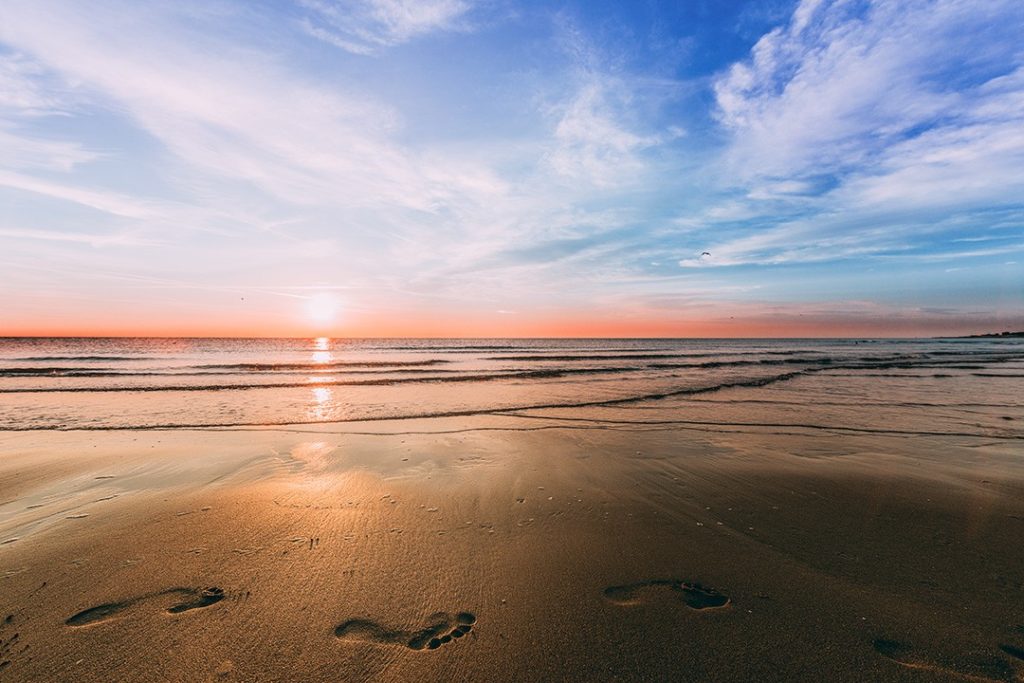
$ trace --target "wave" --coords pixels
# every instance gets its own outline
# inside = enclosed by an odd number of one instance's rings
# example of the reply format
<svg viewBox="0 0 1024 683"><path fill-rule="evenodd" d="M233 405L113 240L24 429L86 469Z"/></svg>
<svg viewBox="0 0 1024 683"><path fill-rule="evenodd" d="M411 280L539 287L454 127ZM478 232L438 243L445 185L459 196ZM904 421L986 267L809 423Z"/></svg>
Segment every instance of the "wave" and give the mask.
<svg viewBox="0 0 1024 683"><path fill-rule="evenodd" d="M619 360L644 359L699 358L741 356L784 356L818 354L824 352L809 350L793 350L789 351L711 352L673 353L630 353L612 354L608 353L592 354L558 355L541 354L531 355L486 357L485 360L544 361L552 360L557 361L589 361L611 359Z"/></svg>
<svg viewBox="0 0 1024 683"><path fill-rule="evenodd" d="M302 372L327 371L338 369L368 368L385 369L421 368L444 364L451 361L437 359L420 361L361 361L318 363L258 363L214 364L187 366L171 371L123 371L112 368L84 368L61 366L35 367L16 367L0 368L0 377L80 377L131 376L190 375L214 375L298 371ZM208 370L223 370L229 372L188 372L189 369Z"/></svg>
<svg viewBox="0 0 1024 683"><path fill-rule="evenodd" d="M340 380L322 381L215 384L141 386L118 386L108 387L96 386L74 387L33 387L0 389L0 394L11 393L82 393L127 392L222 391L285 388L311 388L329 386L382 386L417 383L483 382L510 379L541 379L584 374L608 374L644 371L645 367L618 367L614 368L571 368L509 371L489 373L454 375L437 375L413 377L397 377L368 380Z"/></svg>
<svg viewBox="0 0 1024 683"><path fill-rule="evenodd" d="M126 361L138 361L142 360L146 361L159 360L164 360L147 355L131 356L117 356L95 355L74 356L64 355L56 356L35 356L19 357L12 359L17 361L32 362L65 361L109 361L113 362Z"/></svg>
<svg viewBox="0 0 1024 683"><path fill-rule="evenodd" d="M725 382L701 387L691 387L610 399L576 402L554 402L460 410L419 412L393 415L362 416L343 419L319 420L293 420L274 422L236 422L133 425L29 426L8 428L0 431L145 431L220 430L286 427L308 425L320 425L461 417L480 415L508 415L530 419L574 422L619 424L626 426L671 426L684 428L688 425L700 428L711 426L761 428L797 428L849 433L886 434L905 436L938 436L1014 440L1024 440L1024 434L999 430L995 433L907 430L808 423L734 422L698 420L604 420L596 418L564 418L546 415L523 415L524 411L566 408L579 408L622 405L688 395L706 394L734 388L757 388L787 381L824 370L824 368L812 368L768 377Z"/></svg>
<svg viewBox="0 0 1024 683"><path fill-rule="evenodd" d="M91 370L70 369L40 373L15 369L15 370L0 370L0 377L17 378L55 378L130 378L153 377L220 377L247 376L245 372L219 371L120 371L111 369ZM423 373L456 373L461 371L438 368L390 368L381 367L373 369L345 369L343 374L327 370L317 370L271 373L280 376L299 374L304 375L317 375L334 374L357 375L365 374L378 375L392 373L410 374Z"/></svg>
<svg viewBox="0 0 1024 683"><path fill-rule="evenodd" d="M376 347L382 350L391 351L451 351L455 352L474 351L508 351L513 352L530 350L535 347L526 346L506 345L391 345Z"/></svg>
<svg viewBox="0 0 1024 683"><path fill-rule="evenodd" d="M272 421L192 422L148 424L98 425L32 425L4 427L0 431L96 431L169 430L252 428L418 419L456 417L491 414L499 415L531 410L609 406L620 406L675 397L708 394L732 388L758 388L815 374L840 370L859 369L864 366L818 364L812 366L762 377L736 379L700 386L690 386L597 400L536 402L513 406L483 406L469 409L411 412L402 414L357 416L340 419L307 419ZM336 384L389 384L410 381L485 381L489 379L498 379L590 373L598 373L604 371L584 368L565 368L557 370L532 370L514 374L465 375L455 378L426 377L407 380L375 380L367 382L339 382ZM1020 434L1001 432L994 434L966 433L954 435L984 438L1024 439ZM336 383L290 383L284 386L315 387ZM828 426L794 424L784 426L828 429ZM118 391L139 391L139 388L125 387L114 389ZM161 391L165 388L144 388L140 390ZM210 390L205 386L187 390ZM621 371L634 371L639 368L622 368ZM227 384L226 389L243 388ZM872 431L849 428L845 431ZM179 386L169 390L183 390ZM736 426L763 426L752 424ZM98 387L97 391L110 391Z"/></svg>
<svg viewBox="0 0 1024 683"><path fill-rule="evenodd" d="M125 372L60 368L11 368L0 370L0 377L35 377L39 378L84 377L183 376L226 376L291 371L318 372L359 368L406 374L422 371L420 376L394 376L368 380L341 379L317 382L306 381L168 385L129 386L32 387L0 389L0 393L29 393L224 391L325 386L380 386L416 383L482 382L521 379L550 379L562 377L646 372L664 370L704 370L720 368L798 366L823 370L876 372L883 370L987 370L989 365L1020 360L1020 355L996 356L986 359L988 365L965 364L955 359L942 363L918 354L874 357L866 356L851 358L820 357L816 358L795 357L671 363L648 363L625 366L506 368L488 372L461 372L434 367L450 361L439 359L418 361L340 362L323 364L311 363L249 363L200 365L193 368L221 369L226 372L130 373Z"/></svg>
<svg viewBox="0 0 1024 683"><path fill-rule="evenodd" d="M659 400L676 396L710 393L732 388L745 388L760 387L790 380L816 370L810 370L789 372L774 376L725 382L701 387L690 387L664 391L640 394L625 397L577 402L554 402L527 404L516 406L493 407L447 411L434 411L382 416L365 416L346 419L320 420L292 420L276 422L239 422L132 425L28 426L0 428L0 431L127 431L150 430L177 430L244 427L271 427L278 426L421 419L456 417L491 414L506 414L519 411L561 408L575 408L618 405L651 400Z"/></svg>
<svg viewBox="0 0 1024 683"><path fill-rule="evenodd" d="M242 370L252 372L260 372L286 370L306 370L332 368L367 367L420 367L444 364L452 362L444 359L430 359L417 361L341 361L322 363L313 362L291 363L244 363L222 364L209 364L190 366L201 369Z"/></svg>
<svg viewBox="0 0 1024 683"><path fill-rule="evenodd" d="M110 368L84 368L60 366L0 368L0 377L100 377L234 375L297 372L323 372L327 371L374 368L379 370L408 371L415 368L428 368L437 372L450 372L433 367L452 362L444 359L431 359L420 361L384 361L313 363L248 363L195 365L167 371L133 371ZM828 363L832 359L792 359L739 360L680 363L656 363L626 367L602 367L601 369L610 372L635 370L647 368L655 369L710 368L737 366ZM596 363L605 360L629 360L636 359L655 360L685 356L672 356L630 355L626 356L601 356L585 358L567 357L547 357L543 359L561 361L590 360ZM544 368L535 370L509 370L526 373L535 372L539 377L551 372L569 373L586 372L590 369L566 368ZM529 361L532 357L507 357L487 360ZM201 372L188 372L192 368Z"/></svg>

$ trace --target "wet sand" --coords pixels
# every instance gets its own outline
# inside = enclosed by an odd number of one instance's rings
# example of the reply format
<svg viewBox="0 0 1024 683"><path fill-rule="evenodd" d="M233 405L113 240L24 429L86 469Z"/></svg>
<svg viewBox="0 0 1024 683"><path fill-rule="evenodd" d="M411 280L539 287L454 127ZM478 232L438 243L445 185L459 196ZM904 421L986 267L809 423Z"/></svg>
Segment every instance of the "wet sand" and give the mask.
<svg viewBox="0 0 1024 683"><path fill-rule="evenodd" d="M269 429L0 433L0 681L867 681L1024 681L1024 466L1016 413L982 437L945 425L864 407L863 426L837 424L826 408L752 408L740 389L688 404L663 401L628 407L535 411L519 414Z"/></svg>

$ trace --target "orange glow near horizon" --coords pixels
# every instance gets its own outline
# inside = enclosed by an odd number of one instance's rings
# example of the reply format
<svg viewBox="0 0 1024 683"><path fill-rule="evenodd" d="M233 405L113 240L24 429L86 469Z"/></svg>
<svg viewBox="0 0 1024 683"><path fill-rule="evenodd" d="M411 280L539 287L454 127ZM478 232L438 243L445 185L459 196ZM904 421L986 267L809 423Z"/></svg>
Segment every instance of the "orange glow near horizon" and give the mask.
<svg viewBox="0 0 1024 683"><path fill-rule="evenodd" d="M939 336L1003 331L1014 326L1013 317L973 319L951 324L949 320L916 316L880 318L863 315L790 314L762 315L741 311L723 320L721 313L710 319L687 318L676 315L663 316L590 311L586 313L565 312L528 315L445 314L346 316L344 323L312 326L307 322L291 321L272 315L262 319L252 316L233 322L186 319L161 321L124 315L115 320L42 320L36 324L0 325L0 336L55 337L289 337L314 339L313 362L326 364L333 360L329 344L331 338L397 338L608 337L754 338L785 337L890 337Z"/></svg>

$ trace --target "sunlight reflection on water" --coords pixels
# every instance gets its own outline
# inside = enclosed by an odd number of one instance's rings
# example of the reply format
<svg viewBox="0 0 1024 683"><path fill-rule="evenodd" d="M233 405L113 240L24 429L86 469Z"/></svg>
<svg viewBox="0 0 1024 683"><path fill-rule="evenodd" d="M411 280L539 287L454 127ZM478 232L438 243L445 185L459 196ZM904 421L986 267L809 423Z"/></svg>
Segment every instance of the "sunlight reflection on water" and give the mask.
<svg viewBox="0 0 1024 683"><path fill-rule="evenodd" d="M330 406L333 395L332 389L327 387L316 387L311 390L312 396L312 401L307 412L309 419L316 420L326 420L330 412Z"/></svg>

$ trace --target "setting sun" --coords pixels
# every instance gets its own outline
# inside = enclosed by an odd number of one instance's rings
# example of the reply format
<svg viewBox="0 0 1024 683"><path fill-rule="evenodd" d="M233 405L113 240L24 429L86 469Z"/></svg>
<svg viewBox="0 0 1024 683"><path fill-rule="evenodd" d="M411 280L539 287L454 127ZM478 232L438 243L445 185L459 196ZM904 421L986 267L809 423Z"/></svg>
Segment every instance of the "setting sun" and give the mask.
<svg viewBox="0 0 1024 683"><path fill-rule="evenodd" d="M311 296L305 301L305 311L307 316L310 321L316 324L326 324L334 322L337 317L340 307L338 300L333 295L326 293L322 293Z"/></svg>

